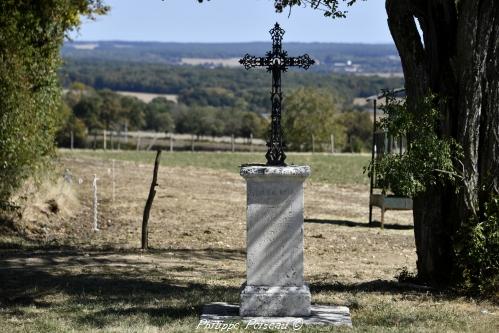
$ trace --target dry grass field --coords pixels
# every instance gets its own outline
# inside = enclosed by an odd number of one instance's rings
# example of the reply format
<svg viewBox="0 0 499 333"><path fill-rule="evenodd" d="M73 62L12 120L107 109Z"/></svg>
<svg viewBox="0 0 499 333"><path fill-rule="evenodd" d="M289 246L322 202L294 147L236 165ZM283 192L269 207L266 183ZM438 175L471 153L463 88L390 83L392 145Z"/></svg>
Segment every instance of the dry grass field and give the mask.
<svg viewBox="0 0 499 333"><path fill-rule="evenodd" d="M258 157L248 154L182 153L164 154L158 180L159 186L152 209L149 231L150 252L140 252L140 230L143 210L152 175L152 153L126 153L62 152L57 162L57 174L68 168L73 176L73 185L59 183L51 193L52 204L34 204L14 226L25 231L22 236L7 231L13 227L4 223L0 240L0 332L66 332L70 331L137 332L195 332L202 304L218 301L238 302L239 287L245 281L245 183L237 173L238 164ZM309 163L317 169L332 167L331 172L317 171L305 185L305 276L311 287L313 303L348 305L352 311L353 329L339 328L334 331L358 332L499 332L499 307L490 300L476 300L415 285L399 283L395 277L404 268L414 272L416 261L411 212L388 212L385 217L385 230L367 227L368 185L362 170L368 159L364 156L291 155L290 159L297 163ZM92 178L95 173L99 179L99 232L92 231ZM111 158L115 160L115 201L112 200ZM332 328L302 328L304 332L327 331Z"/></svg>

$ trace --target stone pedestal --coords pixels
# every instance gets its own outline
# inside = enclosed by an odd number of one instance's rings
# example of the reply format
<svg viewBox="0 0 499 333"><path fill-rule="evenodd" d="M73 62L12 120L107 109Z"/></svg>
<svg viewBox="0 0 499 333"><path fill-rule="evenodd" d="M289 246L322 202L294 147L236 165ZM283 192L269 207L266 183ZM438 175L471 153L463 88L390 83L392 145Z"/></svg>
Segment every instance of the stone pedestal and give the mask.
<svg viewBox="0 0 499 333"><path fill-rule="evenodd" d="M304 283L303 270L303 221L303 210L304 206L303 189L303 183L310 174L310 166L289 166L283 167L261 166L242 166L239 174L247 180L247 280L241 293L240 302L240 317L264 317L309 316L311 309L311 298L308 286Z"/></svg>

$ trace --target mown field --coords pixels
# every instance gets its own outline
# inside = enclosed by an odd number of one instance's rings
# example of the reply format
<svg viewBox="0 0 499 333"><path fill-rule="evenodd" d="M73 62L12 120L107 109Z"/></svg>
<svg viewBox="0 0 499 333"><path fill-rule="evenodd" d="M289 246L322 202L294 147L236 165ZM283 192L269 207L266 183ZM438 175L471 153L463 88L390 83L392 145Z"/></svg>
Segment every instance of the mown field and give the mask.
<svg viewBox="0 0 499 333"><path fill-rule="evenodd" d="M23 219L0 224L0 332L183 332L204 331L196 328L203 304L219 301L238 303L239 287L245 279L245 183L238 173L239 165L251 162L265 162L260 154L200 153L163 153L158 181L159 185L151 214L149 234L151 250L140 252L140 227L143 209L151 181L154 152L60 151L56 163L57 185L43 187L44 194L22 211ZM400 282L394 277L404 271L414 271L416 261L411 212L388 212L385 217L385 230L367 226L368 181L362 170L369 160L369 156L289 154L288 162L312 165L313 174L305 185L305 276L311 287L313 303L347 305L352 312L353 329L311 327L303 328L302 332L499 332L498 306L490 299L472 299L447 291L442 291ZM99 179L99 232L92 231L92 179L95 174ZM60 180L65 168L72 174L73 181L71 185ZM112 201L112 160L115 160L115 197Z"/></svg>
<svg viewBox="0 0 499 333"><path fill-rule="evenodd" d="M367 185L369 180L363 169L370 162L370 154L344 154L334 155L323 153L314 154L306 153L288 153L286 163L290 165L310 165L312 169L311 181L332 184L362 184ZM239 173L239 165L255 163L264 164L266 161L263 153L198 152L194 153L188 152L164 152L160 165L171 167L188 167L203 168L227 171L233 173ZM123 161L149 164L153 163L156 153L152 151L148 152L142 151L114 151L92 150L79 150L76 154L70 150L61 150L60 157L87 157L109 161L113 159Z"/></svg>

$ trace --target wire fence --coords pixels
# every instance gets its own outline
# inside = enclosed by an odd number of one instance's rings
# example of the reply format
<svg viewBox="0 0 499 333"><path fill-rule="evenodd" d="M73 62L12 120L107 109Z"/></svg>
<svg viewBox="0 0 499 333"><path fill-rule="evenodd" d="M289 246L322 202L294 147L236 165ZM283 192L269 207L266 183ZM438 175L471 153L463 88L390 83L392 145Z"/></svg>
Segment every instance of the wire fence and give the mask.
<svg viewBox="0 0 499 333"><path fill-rule="evenodd" d="M90 133L83 142L79 141L76 146L73 133L69 132L70 142L66 145L62 145L59 147L72 149L79 148L113 150L125 150L148 151L160 149L166 151L221 151L244 152L263 152L267 150L266 141L252 136L247 137L223 136L209 136L189 134L162 133L142 131L135 131L121 132L101 130ZM301 145L300 151L303 151L302 147L309 147L308 151L313 152L327 152L334 153L342 151L335 146L335 137L331 134L329 142L319 142L312 133L308 142Z"/></svg>

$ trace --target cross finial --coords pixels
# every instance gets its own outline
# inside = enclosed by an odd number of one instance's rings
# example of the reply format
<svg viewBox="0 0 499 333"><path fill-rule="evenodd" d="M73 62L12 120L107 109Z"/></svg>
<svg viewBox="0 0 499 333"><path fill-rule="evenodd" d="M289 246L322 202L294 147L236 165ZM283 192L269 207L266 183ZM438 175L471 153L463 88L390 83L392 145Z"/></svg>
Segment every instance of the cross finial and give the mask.
<svg viewBox="0 0 499 333"><path fill-rule="evenodd" d="M288 57L287 52L282 50L282 40L285 32L277 22L270 31L272 42L272 51L267 52L266 57L257 57L247 54L238 62L248 69L255 67L267 67L267 71L272 72L272 86L271 97L272 109L271 120L270 137L267 142L268 150L266 155L267 165L286 166L284 162L286 158L284 151L285 145L282 132L281 125L282 97L281 86L281 72L286 71L288 67L300 67L306 70L316 62L307 54L297 57Z"/></svg>

